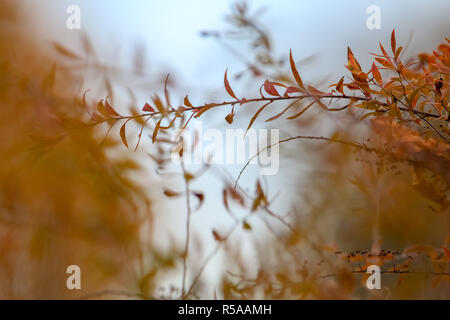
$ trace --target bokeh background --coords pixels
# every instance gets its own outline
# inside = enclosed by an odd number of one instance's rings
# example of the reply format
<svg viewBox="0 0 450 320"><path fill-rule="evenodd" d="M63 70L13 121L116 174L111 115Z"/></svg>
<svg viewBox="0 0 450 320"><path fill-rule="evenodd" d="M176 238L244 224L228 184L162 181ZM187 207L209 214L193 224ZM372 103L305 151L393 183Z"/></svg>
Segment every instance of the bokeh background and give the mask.
<svg viewBox="0 0 450 320"><path fill-rule="evenodd" d="M248 1L249 10L270 40L270 56L280 60L262 66L267 73L258 75L248 72L248 63L259 63L252 33L235 27L226 16L236 14L235 1L190 1L22 0L2 2L1 19L1 151L2 165L0 171L1 298L65 298L96 297L119 298L152 297L175 298L180 294L181 262L185 238L186 200L164 196L164 189L183 190L184 184L177 167L169 162L163 169L153 155L163 154L145 135L138 151L128 150L121 145L117 127L104 141L105 128L85 128L86 112L82 99L84 91L90 105L109 95L116 111L126 114L131 106L141 108L157 92L163 96L165 76L170 73L169 89L173 100L180 105L186 93L194 104L224 100L223 73L228 68L234 91L247 97L258 96L259 86L267 76L290 71L286 62L290 48L294 53L304 80L324 88L345 74L346 50L349 45L365 70L371 66L370 52L377 51L379 40L386 44L394 27L398 42L408 46L404 57L432 51L447 35L450 27L447 15L450 5L449 1ZM433 279L414 275L398 281L398 275L388 276L386 290L376 296L364 289L358 276L340 274L342 259L318 249L333 246L345 251L371 248L375 244L398 251L415 244L441 246L449 232L449 211L431 212L429 199L423 198L410 187L411 173L407 166L389 172L368 155L356 154L345 148L295 142L282 147L279 174L261 178L273 210L286 218L295 229L294 234L274 217L251 217L248 222L252 229L239 228L207 265L192 296L202 298L374 298L448 298L448 282L433 286ZM205 201L192 218L192 233L187 280L192 281L216 243L211 235L212 229L224 233L235 223L222 202L224 180L235 181L243 165L216 165L192 183L192 188L203 192ZM286 126L281 120L271 123L271 127L280 129L280 137L302 134L330 135L337 133L361 142L372 134L367 126L345 117L329 118L313 113L306 118ZM80 265L82 272L82 291L69 291L65 286L65 267L71 264ZM247 169L239 183L243 190L253 194L259 171L255 164ZM67 9L72 4L81 8L81 30L66 29ZM205 128L224 130L229 127L220 113L198 119ZM381 30L369 30L366 26L370 4L381 8ZM239 112L231 128L245 128L257 105ZM337 277L321 280L309 279L308 274L338 273ZM62 52L61 45L81 58L72 59ZM237 206L233 209L238 216L246 215L247 210ZM138 126L128 132L132 142L138 133ZM220 32L221 38L210 36L206 32ZM196 171L202 166L189 166L188 170ZM418 269L428 268L418 260ZM255 127L267 127L262 120ZM272 287L274 280L283 289ZM249 279L257 279L255 287Z"/></svg>

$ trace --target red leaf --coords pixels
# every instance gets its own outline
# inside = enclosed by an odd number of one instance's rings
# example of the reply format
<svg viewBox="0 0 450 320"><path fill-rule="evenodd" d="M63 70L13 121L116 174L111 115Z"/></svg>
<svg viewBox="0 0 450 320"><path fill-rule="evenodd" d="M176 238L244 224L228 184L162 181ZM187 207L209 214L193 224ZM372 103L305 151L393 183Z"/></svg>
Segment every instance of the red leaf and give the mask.
<svg viewBox="0 0 450 320"><path fill-rule="evenodd" d="M99 122L104 121L104 118L97 113L98 112L93 112L90 117L91 122L92 121Z"/></svg>
<svg viewBox="0 0 450 320"><path fill-rule="evenodd" d="M273 96L280 96L280 95L273 84L273 83L267 80L264 83L264 90L269 94Z"/></svg>
<svg viewBox="0 0 450 320"><path fill-rule="evenodd" d="M148 112L155 112L154 108L148 103L146 103L143 108L143 111Z"/></svg>
<svg viewBox="0 0 450 320"><path fill-rule="evenodd" d="M184 99L184 105L188 107L193 108L193 106L189 100L188 97L188 95L186 95L186 97Z"/></svg>
<svg viewBox="0 0 450 320"><path fill-rule="evenodd" d="M157 122L157 123L154 130L152 137L152 143L154 143L156 141L157 135L158 132L161 124L162 118Z"/></svg>

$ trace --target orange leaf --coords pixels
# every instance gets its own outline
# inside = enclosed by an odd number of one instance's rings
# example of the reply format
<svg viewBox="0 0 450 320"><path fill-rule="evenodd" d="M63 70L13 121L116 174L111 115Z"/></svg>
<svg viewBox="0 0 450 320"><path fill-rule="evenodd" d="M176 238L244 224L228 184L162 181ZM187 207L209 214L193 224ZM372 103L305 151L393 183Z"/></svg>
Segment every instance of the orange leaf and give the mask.
<svg viewBox="0 0 450 320"><path fill-rule="evenodd" d="M299 88L290 86L290 87L287 88L284 94L284 96L288 96L288 94L296 92L301 92L301 90Z"/></svg>
<svg viewBox="0 0 450 320"><path fill-rule="evenodd" d="M180 195L180 193L172 191L173 190L166 189L165 191L164 189L164 194L168 197L176 197Z"/></svg>
<svg viewBox="0 0 450 320"><path fill-rule="evenodd" d="M157 122L157 123L154 130L152 137L152 143L154 143L156 141L157 135L158 132L161 124L162 118Z"/></svg>
<svg viewBox="0 0 450 320"><path fill-rule="evenodd" d="M294 119L300 116L310 108L316 101L314 101L311 103L303 109L298 113L294 115L287 118L288 119L290 119L288 120Z"/></svg>
<svg viewBox="0 0 450 320"><path fill-rule="evenodd" d="M294 101L288 105L284 110L283 108L283 111L272 117L266 120L266 122L272 121L278 118L282 115L294 105L299 101L297 100Z"/></svg>
<svg viewBox="0 0 450 320"><path fill-rule="evenodd" d="M99 122L104 121L104 118L96 112L93 112L90 117L91 122L92 121Z"/></svg>
<svg viewBox="0 0 450 320"><path fill-rule="evenodd" d="M293 74L296 81L300 88L301 88L305 89L301 78L296 67L295 63L293 59L292 53L292 49L290 52L290 64L292 71Z"/></svg>
<svg viewBox="0 0 450 320"><path fill-rule="evenodd" d="M389 61L381 58L376 58L374 59L385 67L387 68L394 69L394 68L393 64Z"/></svg>
<svg viewBox="0 0 450 320"><path fill-rule="evenodd" d="M228 69L226 69L224 77L224 83L226 90L230 96L237 100L238 100L231 87L228 81L227 77L227 73Z"/></svg>

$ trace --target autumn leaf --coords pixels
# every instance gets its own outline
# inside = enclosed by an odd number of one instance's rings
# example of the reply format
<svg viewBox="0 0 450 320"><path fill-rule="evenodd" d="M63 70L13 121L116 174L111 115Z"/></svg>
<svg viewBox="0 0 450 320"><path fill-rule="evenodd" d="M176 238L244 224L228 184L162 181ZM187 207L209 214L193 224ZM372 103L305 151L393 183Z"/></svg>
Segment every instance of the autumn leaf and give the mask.
<svg viewBox="0 0 450 320"><path fill-rule="evenodd" d="M395 29L393 29L391 36L391 48L394 55L396 54L396 44Z"/></svg>
<svg viewBox="0 0 450 320"><path fill-rule="evenodd" d="M231 113L229 114L225 117L225 119L229 124L232 124L233 123L234 113Z"/></svg>
<svg viewBox="0 0 450 320"><path fill-rule="evenodd" d="M219 242L225 241L224 240L224 239L214 228L212 231L212 234L215 240Z"/></svg>
<svg viewBox="0 0 450 320"><path fill-rule="evenodd" d="M371 71L373 76L377 83L381 86L383 86L383 83L381 75L378 69L375 64L374 62L372 65Z"/></svg>
<svg viewBox="0 0 450 320"><path fill-rule="evenodd" d="M188 95L186 95L184 99L184 105L188 107L193 108L193 106L189 100Z"/></svg>
<svg viewBox="0 0 450 320"><path fill-rule="evenodd" d="M258 116L268 105L272 103L271 101L265 104L255 113L251 119L247 129L246 132L246 134L251 127Z"/></svg>
<svg viewBox="0 0 450 320"><path fill-rule="evenodd" d="M383 55L392 65L392 61L391 59L382 45L380 41L379 44L379 45Z"/></svg>
<svg viewBox="0 0 450 320"><path fill-rule="evenodd" d="M279 113L272 117L266 120L266 122L269 122L279 118L281 116L292 107L299 102L299 100L295 100L286 107Z"/></svg>
<svg viewBox="0 0 450 320"><path fill-rule="evenodd" d="M119 116L120 118L120 114L118 114L110 104L107 99L105 102L105 108L106 112L110 114L111 115L115 116Z"/></svg>
<svg viewBox="0 0 450 320"><path fill-rule="evenodd" d="M103 100L100 100L97 105L97 107L96 107L98 112L103 116L107 118L109 117L109 115L107 111L106 110L105 106L103 102Z"/></svg>
<svg viewBox="0 0 450 320"><path fill-rule="evenodd" d="M341 78L337 84L336 86L336 90L342 94L344 94L343 87L343 85L344 77L341 77Z"/></svg>
<svg viewBox="0 0 450 320"><path fill-rule="evenodd" d="M129 122L127 121L121 126L120 131L120 136L123 143L127 148L129 147L128 144L126 136L126 124Z"/></svg>
<svg viewBox="0 0 450 320"><path fill-rule="evenodd" d="M284 96L288 96L291 93L301 92L301 90L299 88L290 86L291 87L287 87L286 92L285 90Z"/></svg>
<svg viewBox="0 0 450 320"><path fill-rule="evenodd" d="M168 197L176 197L180 196L180 193L178 192L173 191L169 189L165 189L163 192L165 196L166 195Z"/></svg>
<svg viewBox="0 0 450 320"><path fill-rule="evenodd" d="M53 45L56 50L59 53L64 56L68 58L75 59L81 59L79 56L72 51L68 49L62 45L56 42L53 42Z"/></svg>
<svg viewBox="0 0 450 320"><path fill-rule="evenodd" d="M145 112L155 112L155 110L149 103L145 103L145 104L142 110Z"/></svg>
<svg viewBox="0 0 450 320"><path fill-rule="evenodd" d="M264 83L264 90L269 94L273 96L280 96L280 95L276 89L273 83L268 80L267 79Z"/></svg>
<svg viewBox="0 0 450 320"><path fill-rule="evenodd" d="M356 60L352 51L350 48L350 47L347 48L348 66L349 68L352 73L355 71L362 71L361 67L357 60Z"/></svg>
<svg viewBox="0 0 450 320"><path fill-rule="evenodd" d="M161 124L162 118L157 122L157 123L153 132L152 139L152 143L155 143L159 129Z"/></svg>
<svg viewBox="0 0 450 320"><path fill-rule="evenodd" d="M292 72L296 81L300 88L305 89L301 78L296 67L295 62L292 55L292 50L290 50L290 64Z"/></svg>

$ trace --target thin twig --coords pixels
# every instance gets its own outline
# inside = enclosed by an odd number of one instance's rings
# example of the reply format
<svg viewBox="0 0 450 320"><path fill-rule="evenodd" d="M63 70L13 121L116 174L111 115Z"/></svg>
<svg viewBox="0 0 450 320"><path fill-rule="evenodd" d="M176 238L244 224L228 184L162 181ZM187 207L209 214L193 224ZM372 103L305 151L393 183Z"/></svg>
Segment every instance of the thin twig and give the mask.
<svg viewBox="0 0 450 320"><path fill-rule="evenodd" d="M186 278L187 270L187 260L189 252L190 229L191 212L190 195L190 190L189 183L190 183L186 177L188 172L186 171L183 159L181 159L181 165L183 173L183 178L185 182L186 202L187 209L186 230L185 246L183 256L183 268L182 283L181 298L183 299L187 296L185 293Z"/></svg>

